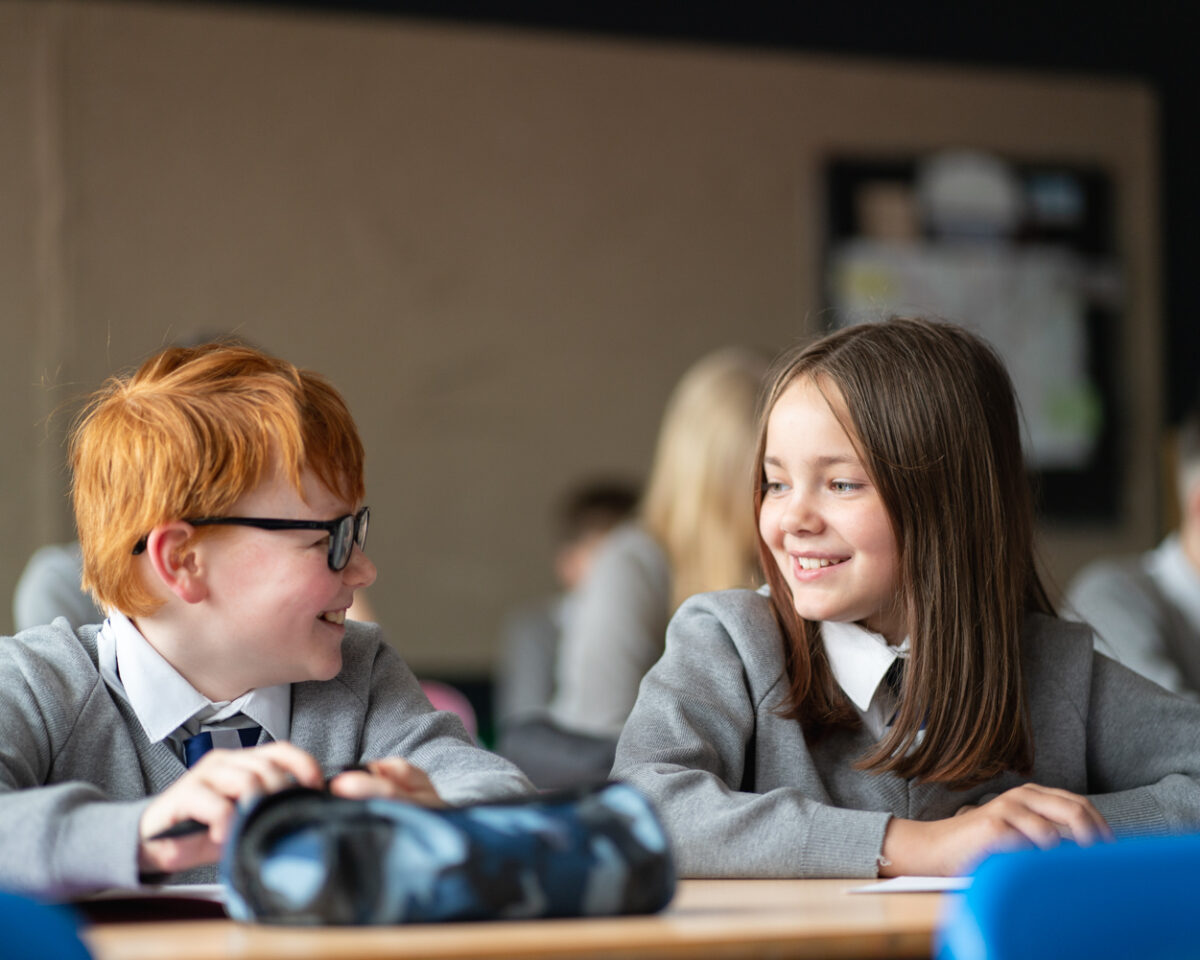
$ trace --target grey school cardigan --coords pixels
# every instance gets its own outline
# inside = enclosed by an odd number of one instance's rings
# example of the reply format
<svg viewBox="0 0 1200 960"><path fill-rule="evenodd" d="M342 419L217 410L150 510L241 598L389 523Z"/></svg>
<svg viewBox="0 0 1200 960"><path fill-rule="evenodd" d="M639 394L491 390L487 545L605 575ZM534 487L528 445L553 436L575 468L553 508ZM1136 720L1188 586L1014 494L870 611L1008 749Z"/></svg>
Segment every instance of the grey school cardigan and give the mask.
<svg viewBox="0 0 1200 960"><path fill-rule="evenodd" d="M149 797L162 791L186 772L182 762L165 742L150 743L129 704L110 689L98 673L94 625L75 632L63 619L0 640L0 887L53 895L137 884L138 821ZM382 756L403 756L424 769L446 801L454 803L519 796L533 788L512 764L475 746L454 714L433 711L414 676L375 625L349 621L343 643L343 667L335 679L292 684L291 742L311 753L326 772ZM173 881L210 882L216 879L214 868L202 868L174 877Z"/></svg>
<svg viewBox="0 0 1200 960"><path fill-rule="evenodd" d="M875 877L886 825L892 816L932 821L1027 781L1088 795L1119 836L1200 830L1200 706L1177 697L1094 651L1087 626L1031 614L1023 635L1022 654L1035 742L1034 770L1027 778L1010 772L962 792L854 769L852 763L873 745L865 729L834 731L809 743L799 722L781 718L776 712L787 690L781 634L763 592L734 590L695 596L682 605L669 626L664 656L646 677L618 745L613 775L634 784L653 800L674 840L680 874L695 877Z"/></svg>

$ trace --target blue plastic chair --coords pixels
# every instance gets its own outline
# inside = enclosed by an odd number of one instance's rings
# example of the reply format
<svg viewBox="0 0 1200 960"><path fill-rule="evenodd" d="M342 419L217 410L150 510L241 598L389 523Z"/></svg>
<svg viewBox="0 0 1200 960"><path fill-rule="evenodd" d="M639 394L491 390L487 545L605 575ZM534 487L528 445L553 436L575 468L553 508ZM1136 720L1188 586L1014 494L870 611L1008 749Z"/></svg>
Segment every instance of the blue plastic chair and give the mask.
<svg viewBox="0 0 1200 960"><path fill-rule="evenodd" d="M42 904L18 894L0 892L0 956L7 960L89 960L90 956L78 935L74 917L67 909Z"/></svg>
<svg viewBox="0 0 1200 960"><path fill-rule="evenodd" d="M1200 861L1199 835L1132 839L1083 849L1071 844L1047 851L1027 851L993 856L980 864L969 891L952 907L937 934L935 956L940 960L1035 960L1042 957L1058 960L1082 960L1179 958L1200 956L1200 926L1195 919L1197 904L1197 871Z"/></svg>

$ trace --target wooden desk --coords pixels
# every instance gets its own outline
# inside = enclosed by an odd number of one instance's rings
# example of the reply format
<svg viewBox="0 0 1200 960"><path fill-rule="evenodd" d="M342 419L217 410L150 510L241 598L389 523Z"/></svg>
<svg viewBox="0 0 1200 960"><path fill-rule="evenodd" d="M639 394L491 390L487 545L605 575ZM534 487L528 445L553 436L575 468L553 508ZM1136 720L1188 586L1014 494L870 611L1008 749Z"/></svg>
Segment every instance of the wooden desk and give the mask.
<svg viewBox="0 0 1200 960"><path fill-rule="evenodd" d="M846 894L864 881L824 880L684 880L671 906L660 915L646 917L348 928L294 928L239 924L226 920L206 920L100 924L85 930L84 939L97 960L252 960L440 958L444 960L575 957L672 958L852 958L929 957L933 932L949 894Z"/></svg>

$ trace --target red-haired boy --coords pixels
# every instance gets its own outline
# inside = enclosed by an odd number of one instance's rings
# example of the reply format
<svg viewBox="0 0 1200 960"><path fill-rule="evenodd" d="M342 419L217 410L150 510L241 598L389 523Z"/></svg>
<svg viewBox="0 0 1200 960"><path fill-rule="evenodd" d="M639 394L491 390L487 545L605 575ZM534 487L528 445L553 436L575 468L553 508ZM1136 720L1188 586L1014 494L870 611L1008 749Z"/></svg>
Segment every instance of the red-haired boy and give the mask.
<svg viewBox="0 0 1200 960"><path fill-rule="evenodd" d="M364 552L368 512L363 505L363 449L354 423L340 395L322 377L245 346L214 344L163 350L130 377L113 378L94 396L73 430L70 450L76 523L84 557L84 583L109 615L104 624L72 631L64 620L22 632L0 645L0 886L57 894L124 885L185 871L180 880L209 881L239 798L296 783L316 787L332 774L331 790L346 796L397 796L428 804L513 797L532 789L515 767L473 745L455 715L433 711L412 674L374 625L345 621L355 590L373 583L377 571ZM191 818L209 829L186 836L156 840L161 832Z"/></svg>

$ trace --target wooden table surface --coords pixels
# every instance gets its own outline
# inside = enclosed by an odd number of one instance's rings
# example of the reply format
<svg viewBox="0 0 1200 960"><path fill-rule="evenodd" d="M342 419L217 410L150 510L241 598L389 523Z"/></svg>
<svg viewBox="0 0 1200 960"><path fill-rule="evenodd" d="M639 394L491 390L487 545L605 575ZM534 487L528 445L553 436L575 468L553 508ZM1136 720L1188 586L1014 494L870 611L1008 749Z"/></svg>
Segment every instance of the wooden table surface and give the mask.
<svg viewBox="0 0 1200 960"><path fill-rule="evenodd" d="M667 910L655 916L374 927L305 928L246 925L220 919L96 924L84 930L84 939L96 960L297 960L301 958L488 958L618 957L635 958L793 958L929 957L934 929L951 894L847 894L865 881L827 880L682 880L676 898Z"/></svg>

